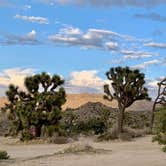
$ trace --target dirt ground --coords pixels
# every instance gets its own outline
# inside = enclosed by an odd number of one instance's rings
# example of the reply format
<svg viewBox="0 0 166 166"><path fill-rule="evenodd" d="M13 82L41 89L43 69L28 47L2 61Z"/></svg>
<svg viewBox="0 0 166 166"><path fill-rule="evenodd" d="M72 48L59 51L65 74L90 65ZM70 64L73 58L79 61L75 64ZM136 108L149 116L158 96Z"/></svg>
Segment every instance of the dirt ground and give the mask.
<svg viewBox="0 0 166 166"><path fill-rule="evenodd" d="M90 139L85 139L87 138L82 139L78 142L63 145L47 144L30 144L32 145L15 144L13 139L0 138L0 149L7 150L7 151L11 157L10 161L0 162L0 166L166 166L166 154L161 151L161 147L156 143L151 142L152 136L147 136L145 137L136 139L131 142L97 142L99 143L94 142ZM74 154L66 154L56 155L54 154L70 146L74 144L78 145L82 144L86 144L90 145L95 148L100 149L109 150L109 153L92 154L88 153Z"/></svg>

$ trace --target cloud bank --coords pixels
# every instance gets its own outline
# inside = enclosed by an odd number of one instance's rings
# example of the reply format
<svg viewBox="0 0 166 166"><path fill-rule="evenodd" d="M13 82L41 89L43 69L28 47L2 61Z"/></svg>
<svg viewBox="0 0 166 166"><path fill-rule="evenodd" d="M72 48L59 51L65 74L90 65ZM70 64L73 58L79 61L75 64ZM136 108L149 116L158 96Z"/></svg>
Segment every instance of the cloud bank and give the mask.
<svg viewBox="0 0 166 166"><path fill-rule="evenodd" d="M99 0L38 0L39 2L51 4L51 5L56 4L66 5L69 4L77 5L81 6L88 5L96 7L129 7L127 6L136 7L152 7L160 5L166 4L166 0L101 0L103 1Z"/></svg>
<svg viewBox="0 0 166 166"><path fill-rule="evenodd" d="M13 84L18 86L21 87L19 88L23 90L25 89L24 86L24 79L28 76L33 75L34 71L34 70L29 68L25 69L17 68L10 68L12 69L7 69L3 71L0 72L0 95L3 96L5 95L5 91L6 91L8 86L10 85L8 84Z"/></svg>
<svg viewBox="0 0 166 166"><path fill-rule="evenodd" d="M164 49L166 49L166 43L159 43L152 42L144 44L145 46L150 47Z"/></svg>
<svg viewBox="0 0 166 166"><path fill-rule="evenodd" d="M103 85L106 84L110 84L110 81L106 79L104 79L99 76L98 75L98 71L96 70L84 70L80 71L75 71L71 72L68 78L65 78L65 83L64 87L67 93L77 94L80 93L98 93L103 94ZM24 83L24 79L28 76L34 75L36 70L28 68L27 69L17 68L10 68L12 69L7 69L0 72L0 96L4 96L6 91L9 84L14 84L20 87L20 89L25 90ZM157 84L162 78L151 80L153 79L146 79L146 86L149 90L149 92L150 96L154 98L157 92ZM152 64L152 62L150 63L149 61L149 64Z"/></svg>
<svg viewBox="0 0 166 166"><path fill-rule="evenodd" d="M160 61L156 59L152 60L145 62L144 63L133 66L132 68L137 69L141 69L139 70L147 68L148 66L161 64L161 61Z"/></svg>
<svg viewBox="0 0 166 166"><path fill-rule="evenodd" d="M109 30L99 29L89 29L85 32L82 31L78 28L70 27L66 27L61 29L59 29L61 30L57 33L48 37L49 41L50 41L55 44L58 44L72 46L80 46L80 47L88 49L89 48L97 48L103 50L109 50L115 51L119 50L120 45L119 45L121 41L125 42L130 40L132 37L125 35L120 34Z"/></svg>
<svg viewBox="0 0 166 166"><path fill-rule="evenodd" d="M87 92L92 93L101 93L103 92L103 88L104 84L108 83L108 81L107 80L103 80L102 78L98 76L98 71L94 70L85 70L81 71L75 71L71 73L68 80L67 79L66 85L65 87L69 94L70 93L83 93Z"/></svg>

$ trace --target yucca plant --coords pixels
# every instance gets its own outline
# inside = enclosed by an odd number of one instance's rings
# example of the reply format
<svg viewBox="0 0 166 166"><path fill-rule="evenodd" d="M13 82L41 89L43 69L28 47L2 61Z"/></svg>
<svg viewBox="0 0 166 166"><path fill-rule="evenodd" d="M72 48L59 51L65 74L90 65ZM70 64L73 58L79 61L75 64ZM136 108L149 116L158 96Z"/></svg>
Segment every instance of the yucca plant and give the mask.
<svg viewBox="0 0 166 166"><path fill-rule="evenodd" d="M145 78L144 74L142 73L138 70L133 70L128 67L118 67L114 68L110 68L110 69L106 74L107 77L109 81L110 80L112 90L108 84L104 85L104 91L106 95L104 95L104 98L110 101L114 100L113 99L117 100L118 104L118 120L117 127L118 133L122 133L123 132L124 116L125 109L133 104L136 100L149 99L150 99L148 96L148 91L144 86L145 82L144 78Z"/></svg>

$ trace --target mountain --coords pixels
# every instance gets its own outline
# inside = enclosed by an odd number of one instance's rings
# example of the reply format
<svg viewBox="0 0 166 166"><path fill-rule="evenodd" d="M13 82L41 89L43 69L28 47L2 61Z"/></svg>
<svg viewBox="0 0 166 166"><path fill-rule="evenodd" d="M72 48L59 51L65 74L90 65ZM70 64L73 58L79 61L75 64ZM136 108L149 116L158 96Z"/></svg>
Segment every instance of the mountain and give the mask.
<svg viewBox="0 0 166 166"><path fill-rule="evenodd" d="M2 108L5 104L6 102L7 104L7 99L4 97L0 97L0 108Z"/></svg>
<svg viewBox="0 0 166 166"><path fill-rule="evenodd" d="M117 108L117 102L115 100L111 102L108 101L103 99L103 95L101 94L91 94L86 93L82 94L68 94L67 97L67 101L63 107L63 111L64 110L67 108L74 108L74 109L79 107L89 102L99 102L105 105L113 108ZM132 106L127 109L129 111L139 111L152 110L153 102L144 100L140 100L142 101L136 101ZM0 109L7 101L7 99L3 97L0 97Z"/></svg>

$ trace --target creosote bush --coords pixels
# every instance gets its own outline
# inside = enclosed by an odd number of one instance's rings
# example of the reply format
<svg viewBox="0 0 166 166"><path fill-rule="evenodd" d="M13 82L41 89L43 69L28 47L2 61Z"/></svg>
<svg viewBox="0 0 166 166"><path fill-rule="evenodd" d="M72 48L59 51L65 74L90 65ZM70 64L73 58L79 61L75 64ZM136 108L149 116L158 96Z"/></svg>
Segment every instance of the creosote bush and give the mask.
<svg viewBox="0 0 166 166"><path fill-rule="evenodd" d="M155 136L153 137L153 141L157 141L159 144L164 145L163 150L165 153L166 151L166 107L162 108L159 112L156 113L155 118L155 130L154 128Z"/></svg>
<svg viewBox="0 0 166 166"><path fill-rule="evenodd" d="M86 134L94 134L96 135L104 133L111 125L109 121L110 111L108 110L102 110L100 113L100 115L91 117L90 118L80 117L80 115L76 113L78 112L76 111L71 110L67 110L63 113L63 117L60 124L61 131L61 135L68 136L76 135L81 133Z"/></svg>
<svg viewBox="0 0 166 166"><path fill-rule="evenodd" d="M9 159L9 156L7 152L5 151L1 151L0 149L0 160L5 160Z"/></svg>

